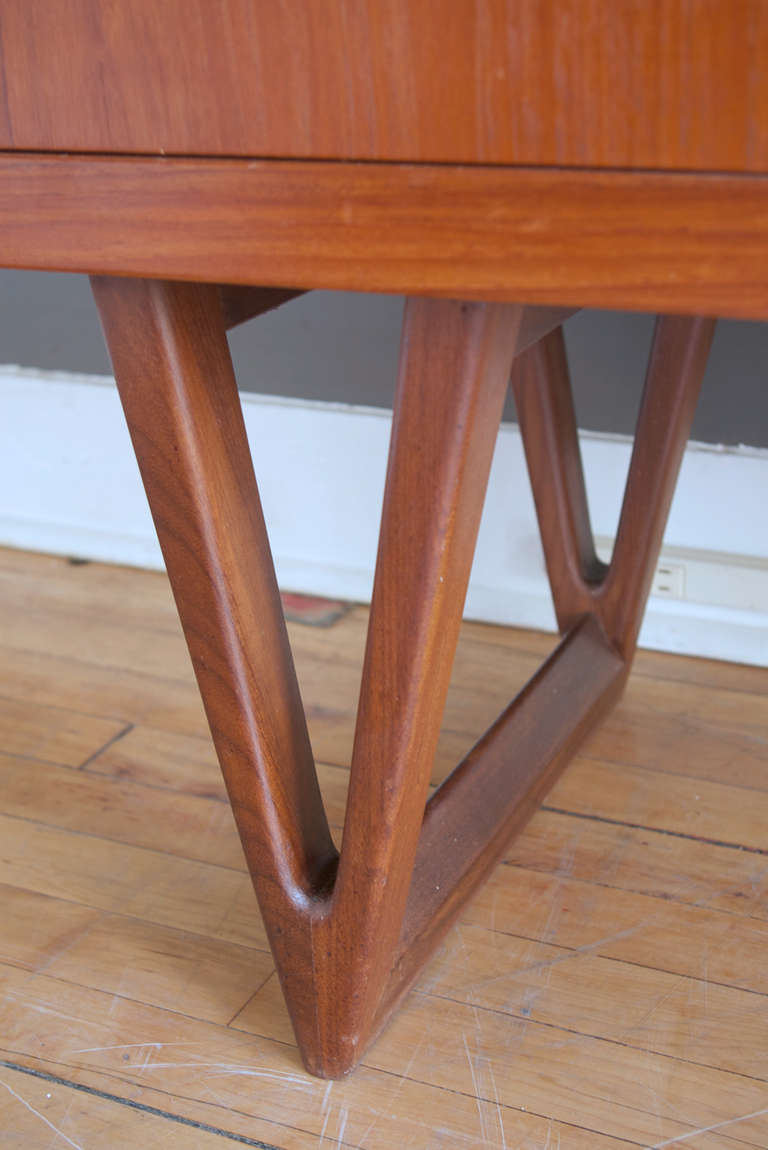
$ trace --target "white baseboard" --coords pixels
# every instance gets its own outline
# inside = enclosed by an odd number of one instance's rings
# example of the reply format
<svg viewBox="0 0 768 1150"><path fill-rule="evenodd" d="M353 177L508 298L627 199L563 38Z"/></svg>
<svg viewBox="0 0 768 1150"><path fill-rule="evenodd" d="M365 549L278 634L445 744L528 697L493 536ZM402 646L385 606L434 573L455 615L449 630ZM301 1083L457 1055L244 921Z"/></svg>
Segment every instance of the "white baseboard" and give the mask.
<svg viewBox="0 0 768 1150"><path fill-rule="evenodd" d="M159 569L162 561L112 380L7 367L0 370L0 544ZM375 409L243 395L244 412L280 582L287 589L363 601L369 600L391 418L389 413ZM724 450L692 443L687 451L668 529L664 555L680 578L671 597L651 597L641 637L642 646L762 665L768 664L768 451L744 448ZM466 617L553 630L554 622L519 433L515 425L504 425L500 431L466 607ZM586 433L582 442L594 528L597 536L609 541L615 528L631 448L628 438Z"/></svg>

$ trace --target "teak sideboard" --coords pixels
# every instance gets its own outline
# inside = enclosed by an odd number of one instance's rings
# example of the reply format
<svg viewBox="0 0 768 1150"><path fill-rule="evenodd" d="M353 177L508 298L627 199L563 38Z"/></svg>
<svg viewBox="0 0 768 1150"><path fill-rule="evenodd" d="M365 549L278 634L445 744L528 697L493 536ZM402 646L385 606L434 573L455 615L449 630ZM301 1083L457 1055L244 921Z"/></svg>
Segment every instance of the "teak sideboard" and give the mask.
<svg viewBox="0 0 768 1150"><path fill-rule="evenodd" d="M0 4L0 266L87 272L92 281L124 408L226 784L303 1058L311 1073L332 1077L349 1072L401 999L453 919L625 683L717 315L768 319L768 2L764 0L297 0L162 0L3 0ZM393 429L342 850L334 848L321 800L226 340L226 329L314 288L403 293L406 301ZM497 428L509 383L514 390L562 643L435 793L428 786ZM598 561L592 540L561 323L582 305L658 313L623 508L610 565Z"/></svg>

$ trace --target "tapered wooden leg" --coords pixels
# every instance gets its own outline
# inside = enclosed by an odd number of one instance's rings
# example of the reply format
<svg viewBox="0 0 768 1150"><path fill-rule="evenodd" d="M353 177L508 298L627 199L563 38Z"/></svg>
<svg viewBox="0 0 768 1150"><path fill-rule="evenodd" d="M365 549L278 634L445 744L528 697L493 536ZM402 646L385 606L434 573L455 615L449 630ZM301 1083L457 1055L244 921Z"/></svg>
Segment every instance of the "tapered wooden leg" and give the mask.
<svg viewBox="0 0 768 1150"><path fill-rule="evenodd" d="M317 960L325 974L323 1011L324 1043L356 1061L361 1036L368 1035L391 969L403 919L489 472L522 310L513 306L410 300L406 308L378 557L352 762L350 790L337 886L318 941Z"/></svg>
<svg viewBox="0 0 768 1150"><path fill-rule="evenodd" d="M412 299L407 303L379 548L341 855L333 847L321 801L225 336L226 324L279 303L281 292L225 292L211 286L95 278L94 287L124 407L207 714L302 1056L312 1073L336 1077L351 1069L408 988L466 899L534 809L583 736L616 696L624 680L647 585L647 569L660 538L704 353L706 325L665 328L657 339L614 560L605 579L592 549L561 335L547 335L515 379L559 619L568 632L559 648L427 803L427 793L498 424L515 349L550 332L559 314L507 305Z"/></svg>
<svg viewBox="0 0 768 1150"><path fill-rule="evenodd" d="M293 970L312 969L310 918L332 883L337 858L321 799L225 334L221 303L215 287L165 282L101 278L92 281L126 417L228 792L278 968L288 980ZM311 990L300 975L296 988L290 987L295 1017L313 1009Z"/></svg>

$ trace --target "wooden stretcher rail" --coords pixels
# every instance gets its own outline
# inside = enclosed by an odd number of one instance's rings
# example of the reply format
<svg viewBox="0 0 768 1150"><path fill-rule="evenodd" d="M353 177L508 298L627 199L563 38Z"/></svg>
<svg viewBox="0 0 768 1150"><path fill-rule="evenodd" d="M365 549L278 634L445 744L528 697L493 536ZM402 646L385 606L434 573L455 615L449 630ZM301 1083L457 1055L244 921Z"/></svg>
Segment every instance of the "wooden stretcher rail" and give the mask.
<svg viewBox="0 0 768 1150"><path fill-rule="evenodd" d="M123 157L47 156L4 152L0 157L0 262L3 266L298 289L323 288L507 301L574 307L590 306L768 319L768 177L550 169Z"/></svg>

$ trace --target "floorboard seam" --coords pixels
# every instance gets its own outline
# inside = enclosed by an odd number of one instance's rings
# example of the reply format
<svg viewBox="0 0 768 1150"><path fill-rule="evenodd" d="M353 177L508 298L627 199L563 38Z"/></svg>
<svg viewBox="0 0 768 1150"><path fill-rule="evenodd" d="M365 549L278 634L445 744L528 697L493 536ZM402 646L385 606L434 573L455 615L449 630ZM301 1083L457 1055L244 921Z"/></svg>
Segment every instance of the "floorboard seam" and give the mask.
<svg viewBox="0 0 768 1150"><path fill-rule="evenodd" d="M184 1117L162 1109L63 1078L53 1074L0 1059L0 1066L50 1083L72 1089L82 1093L186 1126L222 1137L233 1142L263 1150L281 1150L280 1147L196 1120Z"/></svg>
<svg viewBox="0 0 768 1150"><path fill-rule="evenodd" d="M93 753L86 757L84 761L80 763L77 769L81 771L85 770L89 765L108 749L121 740L134 729L135 725L132 721L125 725L123 729L108 740Z"/></svg>
<svg viewBox="0 0 768 1150"><path fill-rule="evenodd" d="M668 829L648 826L644 824L593 814L574 811L549 805L544 803L539 810L579 819L638 830L651 834L657 834L697 842L708 845L761 856L768 856L768 848L761 848Z"/></svg>

